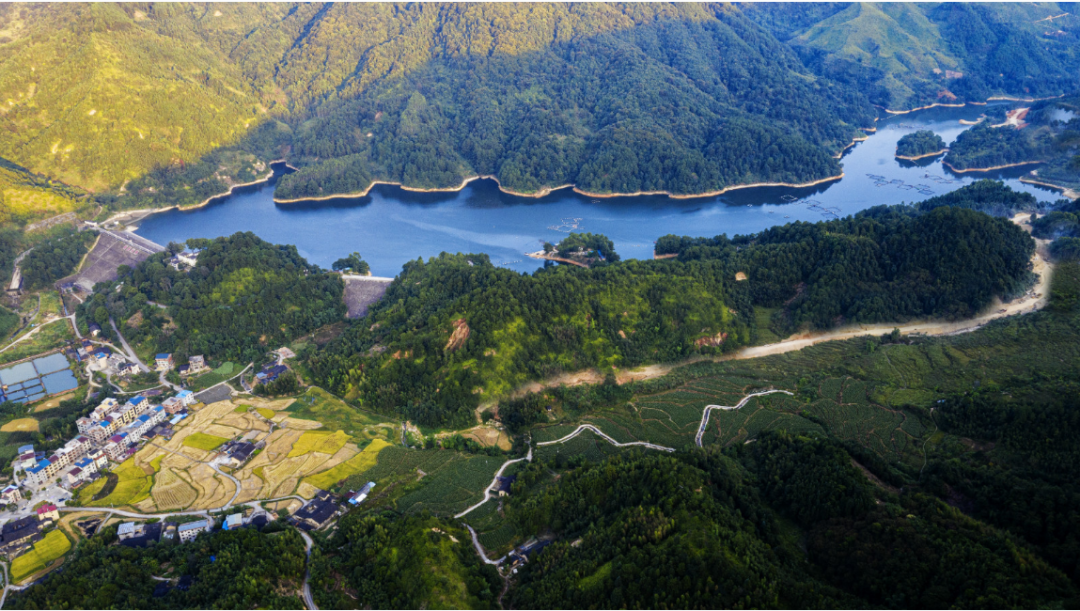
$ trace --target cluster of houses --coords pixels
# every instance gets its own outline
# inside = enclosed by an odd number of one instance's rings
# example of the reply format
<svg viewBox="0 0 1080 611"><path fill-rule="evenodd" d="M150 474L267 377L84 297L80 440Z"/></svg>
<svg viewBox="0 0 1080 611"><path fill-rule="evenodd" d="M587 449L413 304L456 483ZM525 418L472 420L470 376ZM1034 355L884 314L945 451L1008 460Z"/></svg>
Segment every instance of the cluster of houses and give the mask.
<svg viewBox="0 0 1080 611"><path fill-rule="evenodd" d="M44 504L36 509L35 514L6 523L0 528L0 553L12 559L43 538L43 528L49 524L59 520L59 513L57 507L52 504Z"/></svg>
<svg viewBox="0 0 1080 611"><path fill-rule="evenodd" d="M146 397L138 394L122 404L114 398L107 398L88 415L77 420L76 424L79 434L46 457L43 453L34 452L33 446L23 446L14 462L15 470L25 472L25 483L30 486L40 487L57 479L63 484L72 488L97 478L110 461L121 462L134 453L140 441L158 436L171 437L172 426L187 413L185 409L196 401L192 392L184 390L160 405L152 405Z"/></svg>
<svg viewBox="0 0 1080 611"><path fill-rule="evenodd" d="M139 373L139 368L137 364L128 360L124 355L115 353L108 346L98 345L88 339L84 339L79 342L73 342L64 350L64 354L71 360L89 365L93 365L96 370L101 370L122 377L130 376ZM100 327L92 322L90 326L92 334L100 333Z"/></svg>
<svg viewBox="0 0 1080 611"><path fill-rule="evenodd" d="M186 543L196 539L200 534L213 532L215 521L209 517L179 524L172 522L158 522L154 523L128 522L120 524L117 533L119 541L122 545L133 547L146 547L150 542L167 541L175 541ZM222 530L235 530L246 527L262 528L271 520L265 512L259 512L246 519L243 513L235 513L226 517L222 523Z"/></svg>
<svg viewBox="0 0 1080 611"><path fill-rule="evenodd" d="M296 527L306 531L321 530L330 524L335 517L347 510L338 503L336 498L330 493L325 491L319 491L315 497L290 517L289 522ZM349 505L356 506L366 500L372 489L376 486L375 482L368 482L358 491L349 493L345 498Z"/></svg>

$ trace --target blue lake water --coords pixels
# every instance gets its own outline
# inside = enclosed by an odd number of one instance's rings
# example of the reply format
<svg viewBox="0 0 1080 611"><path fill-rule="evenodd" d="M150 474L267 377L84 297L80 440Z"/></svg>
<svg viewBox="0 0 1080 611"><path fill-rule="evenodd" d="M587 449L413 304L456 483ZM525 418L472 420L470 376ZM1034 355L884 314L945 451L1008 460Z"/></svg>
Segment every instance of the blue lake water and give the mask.
<svg viewBox="0 0 1080 611"><path fill-rule="evenodd" d="M651 258L654 240L665 234L704 236L746 234L795 220L816 221L845 216L876 205L918 201L955 189L981 178L1002 179L1014 189L1035 194L1041 200L1052 201L1060 197L1055 191L1019 182L1032 166L998 172L955 174L942 166L940 157L913 163L895 160L895 144L902 135L921 129L932 129L949 144L967 127L959 119L975 120L985 107L969 106L962 108L935 108L878 121L876 132L847 150L842 161L845 178L811 188L752 188L732 191L720 196L680 200L657 196L593 199L564 189L539 199L517 197L500 192L493 181L475 181L457 193L414 193L390 186L377 186L367 197L307 203L274 204L272 183L246 188L200 209L184 212L173 210L145 218L136 233L160 244L192 238L212 238L249 230L271 243L292 244L311 262L324 267L356 250L369 262L375 275L395 276L406 261L435 256L442 252L487 252L493 263L525 272L537 269L543 263L523 255L540 249L544 241L556 242L569 231L601 233L611 238L622 258Z"/></svg>

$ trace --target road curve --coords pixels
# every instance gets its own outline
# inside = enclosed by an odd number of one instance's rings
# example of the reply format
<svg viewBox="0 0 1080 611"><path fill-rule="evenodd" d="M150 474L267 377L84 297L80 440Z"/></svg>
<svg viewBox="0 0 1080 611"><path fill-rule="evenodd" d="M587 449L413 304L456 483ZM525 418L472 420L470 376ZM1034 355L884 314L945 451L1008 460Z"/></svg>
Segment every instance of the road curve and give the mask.
<svg viewBox="0 0 1080 611"><path fill-rule="evenodd" d="M494 561L488 558L485 551L479 541L476 533L472 527L467 524L466 526L471 535L474 546L477 552L485 564L494 565L498 565L505 561L506 555Z"/></svg>
<svg viewBox="0 0 1080 611"><path fill-rule="evenodd" d="M478 503L455 515L454 518L460 518L464 516L485 503L491 499L491 490L495 485L502 474L507 467L512 464L523 461L531 461L533 453L531 445L526 456L526 457L506 461L495 474L492 481L484 492L484 498Z"/></svg>
<svg viewBox="0 0 1080 611"><path fill-rule="evenodd" d="M306 562L305 571L305 576L303 586L303 598L307 609L314 611L318 610L313 598L310 587L310 569L311 553L313 545L313 541L307 533L298 529L299 532L305 543Z"/></svg>
<svg viewBox="0 0 1080 611"><path fill-rule="evenodd" d="M766 395L777 393L782 393L793 397L793 393L785 390L769 390L750 394L743 398L737 405L733 406L707 405L704 409L702 418L695 440L697 446L702 448L702 440L709 418L711 411L715 409L724 410L736 410L741 408L750 400L756 397Z"/></svg>

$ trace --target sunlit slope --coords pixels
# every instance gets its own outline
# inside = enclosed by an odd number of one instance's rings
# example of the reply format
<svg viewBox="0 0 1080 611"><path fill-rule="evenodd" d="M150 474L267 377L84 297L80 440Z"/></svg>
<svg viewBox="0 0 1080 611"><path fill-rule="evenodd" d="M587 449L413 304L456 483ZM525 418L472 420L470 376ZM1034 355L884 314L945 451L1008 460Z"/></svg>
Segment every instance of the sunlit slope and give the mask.
<svg viewBox="0 0 1080 611"><path fill-rule="evenodd" d="M154 167L188 162L213 149L242 138L265 114L266 108L237 70L197 33L200 21L187 14L176 16L161 11L183 13L188 7L141 7L106 4L29 6L8 4L0 9L8 35L0 41L0 108L0 155L33 170L94 191L116 187Z"/></svg>

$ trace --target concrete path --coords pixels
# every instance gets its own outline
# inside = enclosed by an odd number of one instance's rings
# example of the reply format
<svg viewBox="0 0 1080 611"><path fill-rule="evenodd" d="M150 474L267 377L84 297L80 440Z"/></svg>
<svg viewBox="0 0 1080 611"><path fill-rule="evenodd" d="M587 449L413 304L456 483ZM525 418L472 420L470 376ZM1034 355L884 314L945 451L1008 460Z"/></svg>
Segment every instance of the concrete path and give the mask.
<svg viewBox="0 0 1080 611"><path fill-rule="evenodd" d="M110 317L109 321L112 328L120 340L123 349L129 360L137 364L143 372L148 372L152 370L149 367L139 359L124 337L119 331L113 319Z"/></svg>
<svg viewBox="0 0 1080 611"><path fill-rule="evenodd" d="M737 410L744 406L747 402L756 397L766 395L777 393L782 393L793 397L793 393L785 390L769 390L748 395L741 400L737 405L733 406L707 405L704 409L702 418L695 440L697 446L702 448L702 440L709 418L711 411L715 409L724 410Z"/></svg>
<svg viewBox="0 0 1080 611"><path fill-rule="evenodd" d="M308 533L298 529L299 532L305 543L306 563L303 587L303 598L307 609L314 611L319 610L314 601L311 591L310 584L310 573L311 553L313 545L313 541Z"/></svg>
<svg viewBox="0 0 1080 611"><path fill-rule="evenodd" d="M505 561L506 557L505 555L497 560L490 560L487 556L485 551L479 541L476 533L472 527L466 524L466 527L471 535L474 546L479 556L485 564L494 565L498 565Z"/></svg>
<svg viewBox="0 0 1080 611"><path fill-rule="evenodd" d="M491 490L497 483L499 478L508 466L515 463L523 461L531 461L533 454L532 446L530 446L526 457L506 461L495 474L493 480L485 490L483 500L454 516L456 518L460 518L464 516L485 503L492 498L491 494Z"/></svg>
<svg viewBox="0 0 1080 611"><path fill-rule="evenodd" d="M618 442L593 425L589 424L582 424L573 432L557 440L537 443L537 447L564 443L570 440L586 430L590 431L617 447L624 447L639 446L655 450L670 452L675 452L674 448L659 445L646 442L632 442L622 443Z"/></svg>

